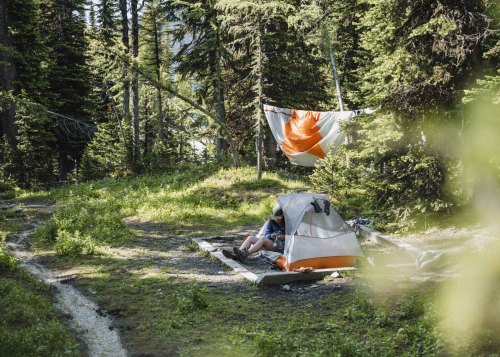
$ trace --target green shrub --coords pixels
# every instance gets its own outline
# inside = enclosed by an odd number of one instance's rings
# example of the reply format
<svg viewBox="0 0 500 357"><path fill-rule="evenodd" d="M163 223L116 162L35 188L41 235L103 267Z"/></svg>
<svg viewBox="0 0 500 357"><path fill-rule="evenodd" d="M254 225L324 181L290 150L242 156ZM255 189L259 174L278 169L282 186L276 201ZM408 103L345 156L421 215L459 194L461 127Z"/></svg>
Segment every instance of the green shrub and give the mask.
<svg viewBox="0 0 500 357"><path fill-rule="evenodd" d="M181 311L189 311L203 309L208 307L208 292L207 288L195 283L189 284L174 294L174 303L177 309Z"/></svg>
<svg viewBox="0 0 500 357"><path fill-rule="evenodd" d="M55 220L51 218L43 224L37 227L34 234L34 239L42 243L48 244L52 244L56 241L57 231L57 224Z"/></svg>
<svg viewBox="0 0 500 357"><path fill-rule="evenodd" d="M318 164L311 176L311 182L317 191L328 193L331 197L336 209L347 219L357 216L375 219L375 223L379 226L394 230L404 231L417 226L423 222L449 209L458 198L453 196L445 186L445 174L449 171L457 169L455 162L442 162L436 154L426 152L421 146L401 149L378 157L360 158L360 154L354 149L340 148L336 153L330 154Z"/></svg>
<svg viewBox="0 0 500 357"><path fill-rule="evenodd" d="M10 199L15 198L15 190L14 186L6 182L0 182L0 199Z"/></svg>
<svg viewBox="0 0 500 357"><path fill-rule="evenodd" d="M121 218L121 213L119 208L113 200L103 200L98 197L91 196L99 196L94 189L89 192L77 197L71 195L66 199L70 202L67 205L57 209L51 218L43 225L38 227L35 233L35 239L42 244L54 245L58 254L71 256L90 255L95 254L95 246L106 243L110 244L122 242L131 236L131 232Z"/></svg>
<svg viewBox="0 0 500 357"><path fill-rule="evenodd" d="M13 271L17 265L18 264L18 260L12 256L6 251L4 247L0 245L0 272L3 271Z"/></svg>
<svg viewBox="0 0 500 357"><path fill-rule="evenodd" d="M109 176L113 177L126 175L130 170L128 162L127 151L125 145L121 142L122 134L115 123L99 123L92 141L87 146L82 157L81 162L80 178L84 181L86 180L99 179Z"/></svg>
<svg viewBox="0 0 500 357"><path fill-rule="evenodd" d="M345 148L341 147L336 153L328 155L325 159L320 161L310 178L314 188L318 192L328 193L335 208L345 219L349 219L358 216L368 217L372 216L373 202L373 192L368 185L372 174L370 170L363 166L348 160Z"/></svg>
<svg viewBox="0 0 500 357"><path fill-rule="evenodd" d="M55 249L58 254L64 256L71 256L75 257L83 255L93 255L95 251L95 242L91 239L89 235L83 235L78 231L71 233L63 230L58 232L56 239Z"/></svg>

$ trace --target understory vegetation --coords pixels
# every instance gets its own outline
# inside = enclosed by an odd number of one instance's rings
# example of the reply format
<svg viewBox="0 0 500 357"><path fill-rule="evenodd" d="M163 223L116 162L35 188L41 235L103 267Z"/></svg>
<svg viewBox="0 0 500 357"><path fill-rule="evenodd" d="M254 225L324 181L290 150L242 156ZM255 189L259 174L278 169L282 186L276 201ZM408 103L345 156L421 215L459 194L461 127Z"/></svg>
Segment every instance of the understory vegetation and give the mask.
<svg viewBox="0 0 500 357"><path fill-rule="evenodd" d="M266 173L261 180L256 181L251 168L218 170L213 166L185 166L183 170L158 175L144 176L135 178L109 179L80 184L46 192L35 192L27 196L42 197L57 203L59 207L45 224L37 228L35 239L40 243L54 247L58 254L74 256L94 254L98 245L118 245L130 239L134 235L123 220L127 217L136 217L142 220L151 220L162 223L168 232L174 235L188 235L215 234L232 227L261 224L273 205L277 195L287 192L307 190L307 185L302 182L283 178L273 173Z"/></svg>
<svg viewBox="0 0 500 357"><path fill-rule="evenodd" d="M216 276L224 273L224 267L197 251L186 237L216 235L247 225L257 227L267 215L277 195L307 190L307 183L287 178L278 173L266 173L260 181L252 175L252 168L222 169L194 166L173 174L95 181L48 191L25 192L20 200L46 200L57 205L49 220L37 229L31 243L41 262L53 269L69 269L79 277L72 283L94 300L115 322L113 328L118 329L129 351L153 355L176 354L183 356L226 356L240 355L276 356L284 353L294 356L326 356L339 354L353 356L412 356L454 354L471 355L495 353L498 345L494 327L482 329L482 335L471 344L445 338L446 329L442 326L437 296L442 287L439 283L387 282L387 286L377 286L363 272L345 273L341 282L329 277L314 284L294 284L292 292L283 291L280 287L256 287L244 281L207 280L208 274ZM2 231L9 235L24 228L7 219L2 225ZM2 269L11 269L16 265L10 255L2 254ZM2 292L13 288L10 278L2 278ZM47 336L48 346L55 349L63 342L52 343ZM191 264L211 270L201 274ZM19 329L26 329L24 319L19 316ZM21 336L15 335L12 341L20 341ZM25 278L16 276L22 286ZM34 284L35 289L50 290ZM12 211L9 216L13 219L17 216Z"/></svg>
<svg viewBox="0 0 500 357"><path fill-rule="evenodd" d="M0 244L0 356L82 356L80 347L75 337L70 333L61 316L52 305L52 292L50 287L33 279L29 274L17 267L18 262L4 249L2 241Z"/></svg>

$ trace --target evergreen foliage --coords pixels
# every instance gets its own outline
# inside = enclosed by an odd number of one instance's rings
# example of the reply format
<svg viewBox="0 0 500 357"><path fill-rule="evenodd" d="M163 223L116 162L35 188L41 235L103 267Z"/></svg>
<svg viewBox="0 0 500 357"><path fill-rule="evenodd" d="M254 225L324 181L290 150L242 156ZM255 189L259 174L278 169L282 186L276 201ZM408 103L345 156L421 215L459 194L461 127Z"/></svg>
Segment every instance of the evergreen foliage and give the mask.
<svg viewBox="0 0 500 357"><path fill-rule="evenodd" d="M346 130L356 139L345 148L352 165L357 165L368 179L348 180L353 174L347 163L340 178L346 183L339 192L331 193L341 198L342 191L355 192L365 192L364 206L360 210L365 214L376 213L380 223L407 229L426 219L434 213L445 211L463 199L452 195L445 185L446 177L460 177L460 166L456 159L448 155L441 144L443 139L438 128L446 123L460 125L460 101L467 83L482 70L480 58L489 35L490 20L487 15L488 2L455 2L429 3L398 1L367 1L368 5L357 23L357 34L359 38L360 52L357 71L359 92L353 92L347 95L362 105L381 108L370 118L363 118ZM319 188L329 169L340 159L329 157L324 164L316 169L315 180ZM447 140L460 140L459 131L449 131Z"/></svg>
<svg viewBox="0 0 500 357"><path fill-rule="evenodd" d="M0 173L3 180L27 186L55 180L57 170L62 181L73 168L77 178L88 179L173 169L184 162L208 162L215 159L221 164L229 143L249 163L257 163L259 178L264 167L282 166L301 174L308 171L292 168L278 150L263 117L262 103L302 109L335 110L338 104L329 56L331 49L335 54L345 109L378 108L374 115L361 117L345 126L350 143L316 167L312 179L318 190L330 193L346 215L367 214L376 216L383 223L406 229L436 213L445 213L468 200L456 189L464 168L461 160L443 145L442 127L447 126L447 140L460 141L473 119L464 120L469 104L484 101L500 103L499 8L489 0L461 1L351 0L336 2L320 0L230 1L199 0L177 1L147 0L143 2L100 0L87 4L84 0L12 1L8 4L0 53L1 61L2 109ZM98 125L91 143L62 135L55 118L47 116L47 110Z"/></svg>
<svg viewBox="0 0 500 357"><path fill-rule="evenodd" d="M113 177L126 175L129 167L127 163L128 159L127 152L118 129L114 122L99 124L93 139L86 148L81 160L81 179L86 180L102 178L109 176Z"/></svg>
<svg viewBox="0 0 500 357"><path fill-rule="evenodd" d="M47 68L49 61L47 45L39 30L40 26L41 16L38 0L15 0L9 2L9 34L11 45L12 59L16 74L13 84L14 93L18 94L22 93L29 98L42 104L46 102L47 82L48 75Z"/></svg>
<svg viewBox="0 0 500 357"><path fill-rule="evenodd" d="M48 182L52 182L55 178L57 170L55 161L56 153L56 139L51 130L53 123L44 108L24 102L18 102L16 109L16 122L18 129L18 149L22 158L20 176L19 181L27 183L31 186L36 186Z"/></svg>

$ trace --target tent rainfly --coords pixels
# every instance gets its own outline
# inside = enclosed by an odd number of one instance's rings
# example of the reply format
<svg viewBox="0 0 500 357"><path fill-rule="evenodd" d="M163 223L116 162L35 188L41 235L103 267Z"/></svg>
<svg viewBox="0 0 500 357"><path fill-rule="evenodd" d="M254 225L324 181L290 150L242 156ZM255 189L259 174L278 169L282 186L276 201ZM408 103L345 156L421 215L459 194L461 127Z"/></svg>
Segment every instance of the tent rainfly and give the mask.
<svg viewBox="0 0 500 357"><path fill-rule="evenodd" d="M358 259L364 256L354 231L331 206L326 195L303 193L280 196L276 199L283 210L285 219L285 242L284 253L275 260L275 264L279 265L284 271L292 271L296 268L303 267L311 267L315 269L330 268L352 267Z"/></svg>
<svg viewBox="0 0 500 357"><path fill-rule="evenodd" d="M314 166L318 160L325 157L330 147L336 148L344 142L345 135L340 129L340 123L351 119L360 114L369 114L375 112L370 109L366 109L351 111L325 112L289 109L281 108L268 105L264 105L264 112L274 137L280 147L290 160L292 164L304 166Z"/></svg>

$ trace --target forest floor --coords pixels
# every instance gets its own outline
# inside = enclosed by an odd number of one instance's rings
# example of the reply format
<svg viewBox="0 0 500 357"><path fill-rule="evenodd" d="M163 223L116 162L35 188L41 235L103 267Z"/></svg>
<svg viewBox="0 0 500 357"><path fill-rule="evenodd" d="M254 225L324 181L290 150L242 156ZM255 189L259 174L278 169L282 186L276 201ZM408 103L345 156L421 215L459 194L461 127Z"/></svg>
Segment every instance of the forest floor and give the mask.
<svg viewBox="0 0 500 357"><path fill-rule="evenodd" d="M446 353L487 354L500 350L497 330L486 330L476 345L446 345L437 308L444 284L455 281L462 282L467 269L457 263L464 252L480 252L488 249L494 241L485 229L474 227L436 229L423 234L399 237L397 242L407 242L424 252L445 252L428 270L417 270L415 265L418 254L379 246L364 241L363 247L375 261L377 267L343 274L336 278L329 276L319 281L288 283L289 290L283 286L257 287L200 250L190 238L208 236L228 236L232 245L260 226L258 219L239 219L250 211L267 212L273 200L261 209L255 205L250 208L241 202L229 209L227 217L223 219L226 206L238 198L229 188L222 197L217 190L198 185L184 191L188 199L172 200L174 205L181 201L183 209L192 198L200 206L200 191L213 195L210 207L198 211L203 213L195 225L187 224L193 217L189 206L183 215L175 216L181 209L171 205L164 211L153 210L154 204L165 205L169 195L179 195L164 188L156 189L140 180L112 185L107 182L91 186L73 187L61 195L57 206L51 206L54 200L33 196L12 201L22 211L4 216L0 227L7 242L14 241L34 224L46 222L41 231L56 224L68 229L82 221L81 230L89 226L104 238L109 233L96 218L117 213L120 223L104 217L104 227L114 226L113 236L127 230L125 238L96 246L93 254L66 254L73 241L64 241L62 248L41 239L38 232L23 241L25 248L34 253L33 262L51 270L61 283L75 288L96 305L95 313L110 319L110 331L117 331L129 356L271 356L286 354L292 356L367 355L441 355ZM241 182L230 186L250 200L263 196L268 187L260 184ZM25 324L0 321L0 326L23 331ZM137 202L137 208L108 208L117 202ZM219 182L211 176L201 182L220 187ZM72 348L73 354L89 353L83 341L81 349ZM271 177L265 185L275 190L276 183ZM216 222L220 219L221 225L207 227L204 222ZM134 186L129 194L123 186ZM102 203L108 196L111 203ZM250 269L255 269L251 263L246 265Z"/></svg>

